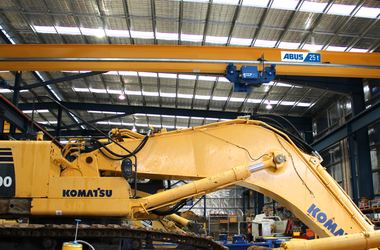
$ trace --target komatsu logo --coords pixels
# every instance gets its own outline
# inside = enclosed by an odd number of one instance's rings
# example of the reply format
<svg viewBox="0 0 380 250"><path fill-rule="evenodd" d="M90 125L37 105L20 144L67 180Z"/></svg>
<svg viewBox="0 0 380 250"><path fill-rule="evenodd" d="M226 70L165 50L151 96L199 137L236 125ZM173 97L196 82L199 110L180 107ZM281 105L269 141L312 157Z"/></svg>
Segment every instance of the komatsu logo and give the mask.
<svg viewBox="0 0 380 250"><path fill-rule="evenodd" d="M324 227L328 230L334 235L337 236L346 234L347 235L342 228L336 231L336 230L338 227L339 226L335 223L334 223L332 219L328 219L326 214L323 212L318 208L317 208L315 204L312 204L310 208L306 211L313 217L316 218L319 223L323 224Z"/></svg>
<svg viewBox="0 0 380 250"><path fill-rule="evenodd" d="M99 189L89 190L85 190L65 189L63 191L62 197L112 197L112 190L106 190L98 188Z"/></svg>

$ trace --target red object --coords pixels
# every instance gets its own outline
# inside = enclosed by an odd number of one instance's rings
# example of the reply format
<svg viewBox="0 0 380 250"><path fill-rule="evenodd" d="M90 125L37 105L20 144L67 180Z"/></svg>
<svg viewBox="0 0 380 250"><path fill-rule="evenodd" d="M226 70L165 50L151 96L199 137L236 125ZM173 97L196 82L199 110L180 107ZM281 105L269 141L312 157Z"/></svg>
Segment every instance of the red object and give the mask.
<svg viewBox="0 0 380 250"><path fill-rule="evenodd" d="M298 236L292 236L292 238L304 239L309 240L310 240L310 237L307 235L302 235Z"/></svg>
<svg viewBox="0 0 380 250"><path fill-rule="evenodd" d="M285 234L289 235L293 234L293 220L291 219L289 220L288 221L287 227L285 233Z"/></svg>

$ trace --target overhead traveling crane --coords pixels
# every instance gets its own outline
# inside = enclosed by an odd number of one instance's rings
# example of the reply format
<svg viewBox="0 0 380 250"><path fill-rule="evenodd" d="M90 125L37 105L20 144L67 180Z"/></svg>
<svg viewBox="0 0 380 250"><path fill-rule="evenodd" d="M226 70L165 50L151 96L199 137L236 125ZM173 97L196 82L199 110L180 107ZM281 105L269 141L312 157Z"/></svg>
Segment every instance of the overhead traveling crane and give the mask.
<svg viewBox="0 0 380 250"><path fill-rule="evenodd" d="M305 50L297 50L248 47L228 47L149 45L71 45L45 44L23 44L21 45L0 45L0 70L21 71L53 71L72 70L109 71L113 70L120 71L139 71L156 72L224 74L229 63L233 63L238 69L243 65L256 65L260 67L264 62L266 66L276 64L277 75L316 76L366 78L380 78L380 53L362 53L319 51L315 53L318 60L286 60L284 53L293 54L292 58L301 58L300 54L306 55L312 53ZM265 61L260 60L264 53Z"/></svg>

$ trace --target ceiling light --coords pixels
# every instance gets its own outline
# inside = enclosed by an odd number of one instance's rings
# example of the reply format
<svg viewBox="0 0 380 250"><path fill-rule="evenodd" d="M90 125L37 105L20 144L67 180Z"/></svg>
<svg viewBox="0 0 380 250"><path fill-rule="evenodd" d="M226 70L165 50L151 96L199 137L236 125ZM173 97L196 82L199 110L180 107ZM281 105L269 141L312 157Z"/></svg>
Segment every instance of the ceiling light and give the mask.
<svg viewBox="0 0 380 250"><path fill-rule="evenodd" d="M315 38L313 37L311 37L311 46L309 50L312 52L316 52L317 50L315 44Z"/></svg>
<svg viewBox="0 0 380 250"><path fill-rule="evenodd" d="M266 109L270 110L271 109L274 107L270 104L270 101L267 101L268 104L266 105Z"/></svg>
<svg viewBox="0 0 380 250"><path fill-rule="evenodd" d="M119 95L119 99L121 100L125 100L125 98L126 98L124 94L123 93Z"/></svg>

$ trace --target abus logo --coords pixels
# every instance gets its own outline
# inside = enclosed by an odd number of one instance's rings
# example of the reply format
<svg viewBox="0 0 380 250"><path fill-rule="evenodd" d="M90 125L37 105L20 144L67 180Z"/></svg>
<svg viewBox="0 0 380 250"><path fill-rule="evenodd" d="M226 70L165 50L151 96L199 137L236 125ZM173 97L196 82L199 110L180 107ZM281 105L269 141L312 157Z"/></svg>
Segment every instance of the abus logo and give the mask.
<svg viewBox="0 0 380 250"><path fill-rule="evenodd" d="M286 53L283 58L284 61L286 59L291 60L298 60L303 61L303 54L294 54Z"/></svg>
<svg viewBox="0 0 380 250"><path fill-rule="evenodd" d="M99 189L89 190L81 190L69 189L63 190L62 198L63 197L106 197L111 197L112 195L112 190L105 190L98 188Z"/></svg>
<svg viewBox="0 0 380 250"><path fill-rule="evenodd" d="M322 223L325 228L331 232L335 236L347 234L348 233L344 233L344 231L341 227L339 230L335 231L337 228L338 226L335 222L334 224L332 219L327 220L327 215L318 208L317 208L315 204L312 204L310 208L306 211L313 217L316 218L319 223Z"/></svg>

